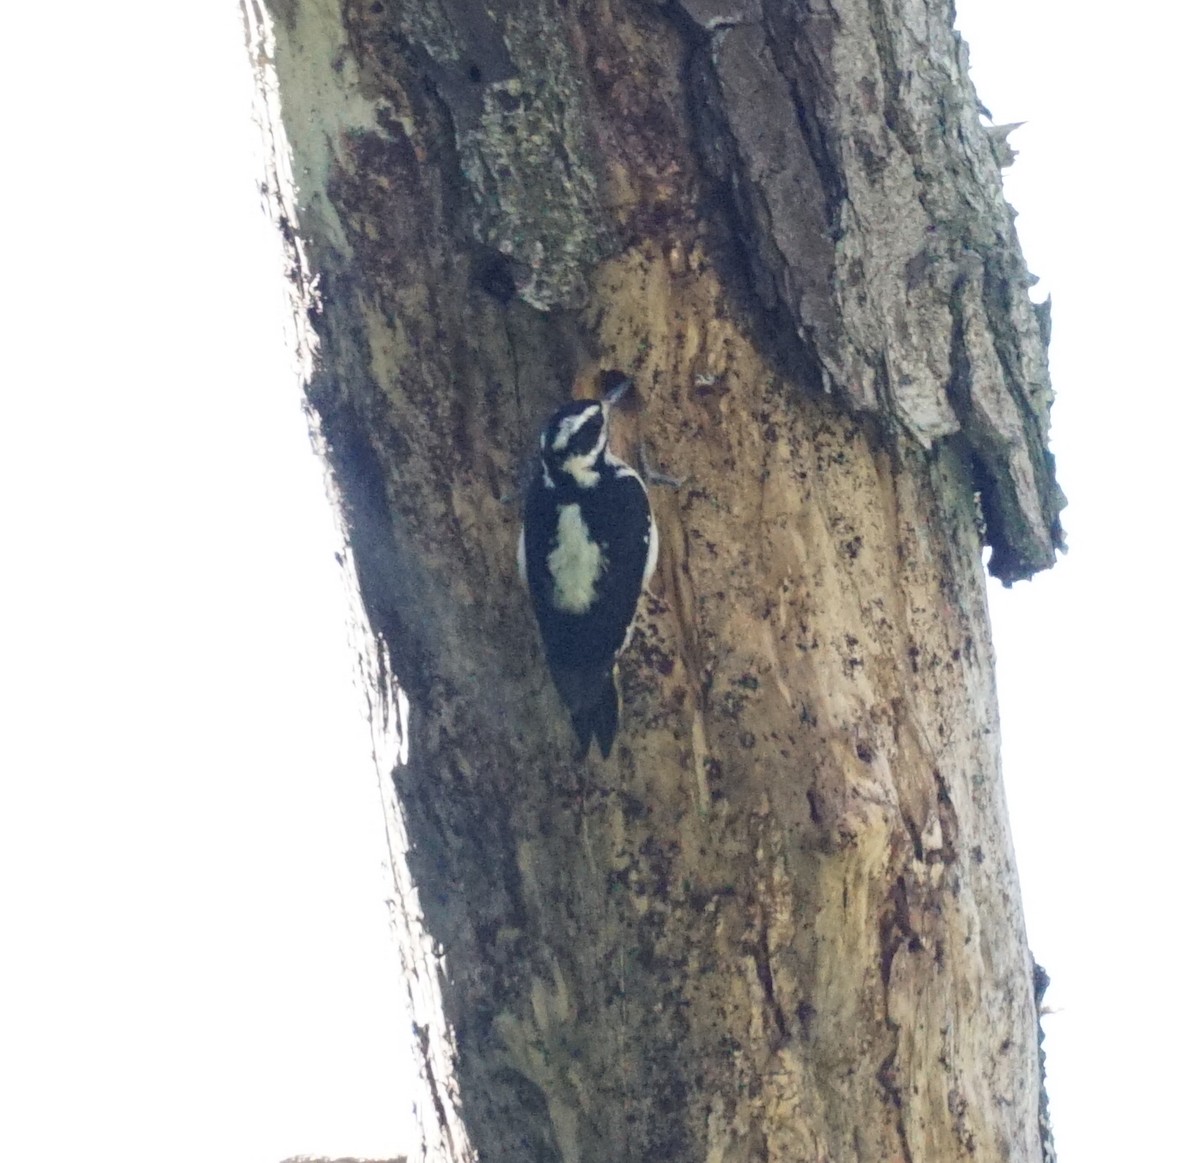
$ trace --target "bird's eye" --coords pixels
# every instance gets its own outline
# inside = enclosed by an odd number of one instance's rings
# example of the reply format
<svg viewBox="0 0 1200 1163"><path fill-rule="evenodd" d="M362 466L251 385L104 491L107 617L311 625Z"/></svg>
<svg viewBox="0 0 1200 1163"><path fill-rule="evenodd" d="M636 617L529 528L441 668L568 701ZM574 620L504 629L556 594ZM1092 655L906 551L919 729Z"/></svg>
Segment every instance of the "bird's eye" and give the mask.
<svg viewBox="0 0 1200 1163"><path fill-rule="evenodd" d="M581 409L570 409L566 414L544 433L555 453L562 455L579 455L595 448L601 440L604 423L604 412L597 404Z"/></svg>
<svg viewBox="0 0 1200 1163"><path fill-rule="evenodd" d="M570 449L575 454L588 452L595 448L601 437L603 426L603 415L598 409L594 415L590 416L580 427L570 440Z"/></svg>

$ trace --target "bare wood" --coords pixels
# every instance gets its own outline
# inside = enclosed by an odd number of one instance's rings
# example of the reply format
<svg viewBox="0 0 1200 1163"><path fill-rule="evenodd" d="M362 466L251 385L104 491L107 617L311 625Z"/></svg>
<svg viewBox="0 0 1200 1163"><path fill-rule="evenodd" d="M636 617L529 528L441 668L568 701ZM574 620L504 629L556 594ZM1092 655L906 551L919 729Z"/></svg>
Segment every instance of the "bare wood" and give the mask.
<svg viewBox="0 0 1200 1163"><path fill-rule="evenodd" d="M465 1157L454 1110L485 1160L1041 1160L1035 1001L999 771L996 709L976 499L981 496L994 571L1009 580L1053 563L1061 504L1046 443L1050 394L1041 324L947 5L867 1L819 7L757 1L601 4L246 0L249 22L291 149L298 210L277 202L316 343L308 386L343 505L366 609L412 702L412 760L394 774L426 925L440 952L457 1078L429 1062L446 1157ZM513 559L519 514L507 504L538 424L586 366L633 372L643 408L626 426L685 487L655 495L663 548L653 594L622 669L625 722L611 763L572 764L570 731L546 676Z"/></svg>

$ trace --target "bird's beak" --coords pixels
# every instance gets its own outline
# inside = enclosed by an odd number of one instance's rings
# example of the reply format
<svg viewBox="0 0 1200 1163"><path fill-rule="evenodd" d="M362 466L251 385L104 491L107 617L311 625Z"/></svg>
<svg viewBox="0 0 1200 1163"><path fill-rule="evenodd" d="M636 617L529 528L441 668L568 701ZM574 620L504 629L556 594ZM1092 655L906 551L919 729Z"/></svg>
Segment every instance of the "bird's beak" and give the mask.
<svg viewBox="0 0 1200 1163"><path fill-rule="evenodd" d="M625 396L632 386L632 380L628 378L624 378L604 393L603 402L606 406L610 407L616 404Z"/></svg>

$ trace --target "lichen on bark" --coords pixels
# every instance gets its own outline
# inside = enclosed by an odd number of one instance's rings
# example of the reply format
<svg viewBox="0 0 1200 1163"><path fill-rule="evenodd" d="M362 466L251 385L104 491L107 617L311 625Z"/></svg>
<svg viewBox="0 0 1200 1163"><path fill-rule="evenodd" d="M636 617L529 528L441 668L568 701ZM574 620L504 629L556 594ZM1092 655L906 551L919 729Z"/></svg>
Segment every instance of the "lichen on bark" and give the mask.
<svg viewBox="0 0 1200 1163"><path fill-rule="evenodd" d="M1050 566L1063 543L1059 514L1063 505L1047 446L1051 397L1046 350L1027 292L1030 283L967 68L966 46L952 28L950 5L860 0L816 6L768 0L727 6L682 1L681 8L705 35L692 91L706 125L727 140L705 146L715 177L729 185L759 294L769 308L782 302L796 331L815 353L825 387L853 408L876 413L924 447L962 431L976 459L977 484L985 499L993 572L1007 582ZM963 317L984 321L979 337ZM964 337L957 349L945 339L953 333Z"/></svg>
<svg viewBox="0 0 1200 1163"><path fill-rule="evenodd" d="M462 1L440 5L393 5L393 18L414 53L425 56L432 81L450 113L461 175L472 199L471 221L477 240L510 260L510 272L521 298L540 309L583 305L587 275L603 249L605 224L597 194L582 88L564 27L549 0L484 6Z"/></svg>

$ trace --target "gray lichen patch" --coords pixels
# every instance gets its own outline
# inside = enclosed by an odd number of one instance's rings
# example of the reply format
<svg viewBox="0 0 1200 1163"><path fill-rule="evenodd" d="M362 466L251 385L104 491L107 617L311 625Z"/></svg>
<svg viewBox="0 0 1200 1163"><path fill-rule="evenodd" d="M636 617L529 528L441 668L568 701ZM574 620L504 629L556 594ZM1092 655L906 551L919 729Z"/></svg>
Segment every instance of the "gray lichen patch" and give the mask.
<svg viewBox="0 0 1200 1163"><path fill-rule="evenodd" d="M881 414L888 428L927 449L962 430L975 455L993 549L990 570L1008 582L1052 565L1062 540L1058 514L1063 505L1047 446L1051 395L1044 332L1028 295L1029 279L1001 184L1000 169L968 75L966 49L939 6L834 1L825 12L766 0L760 6L684 4L695 34L708 33L693 72L692 99L696 120L708 130L702 149L712 177L728 187L756 293L768 310L783 313L816 360L824 386L852 410ZM972 318L972 356L965 363L946 340L962 321L954 314L964 272L982 266L987 278L974 294L982 310Z"/></svg>
<svg viewBox="0 0 1200 1163"><path fill-rule="evenodd" d="M601 219L593 174L577 161L588 156L579 112L569 86L518 76L485 90L478 124L460 131L463 169L476 204L473 222L478 240L512 259L514 279L519 296L538 309L581 306L585 298L587 274L600 253ZM554 63L566 73L566 61Z"/></svg>
<svg viewBox="0 0 1200 1163"><path fill-rule="evenodd" d="M404 33L418 53L428 58L430 79L451 116L461 174L469 190L468 224L477 241L507 257L517 295L537 309L583 306L589 270L601 253L605 232L583 102L580 65L553 5L516 1L483 8L467 4L405 3L398 19Z"/></svg>

